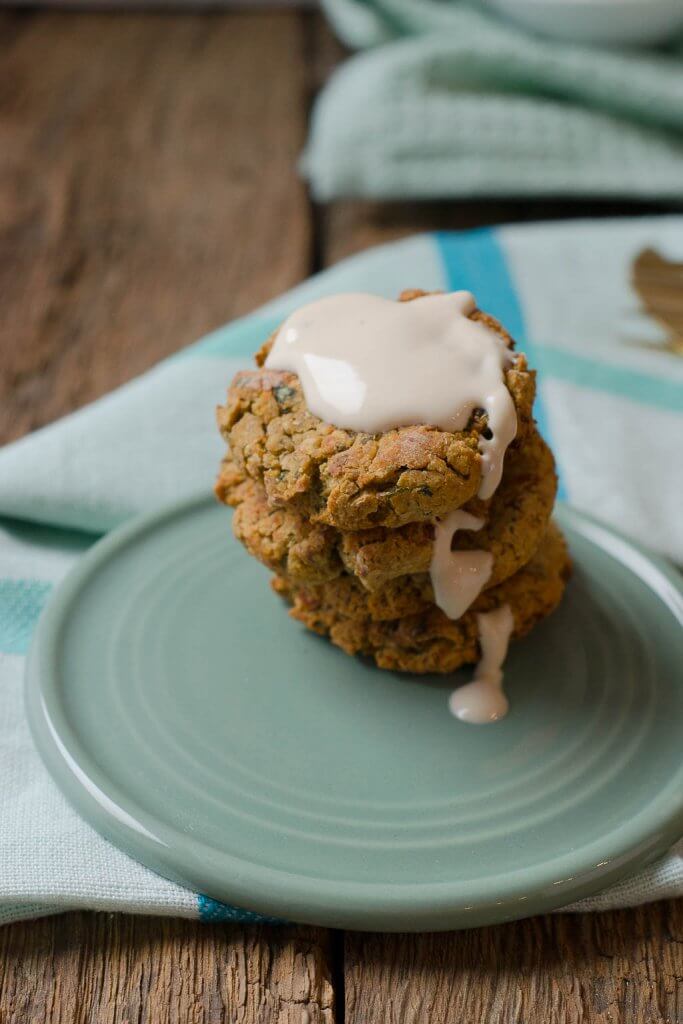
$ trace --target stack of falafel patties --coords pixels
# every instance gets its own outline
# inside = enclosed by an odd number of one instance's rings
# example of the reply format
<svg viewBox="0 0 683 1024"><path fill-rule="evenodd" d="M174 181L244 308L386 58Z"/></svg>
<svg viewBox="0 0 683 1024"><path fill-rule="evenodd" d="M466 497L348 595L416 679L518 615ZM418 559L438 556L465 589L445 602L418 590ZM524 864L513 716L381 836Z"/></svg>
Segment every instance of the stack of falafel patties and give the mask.
<svg viewBox="0 0 683 1024"><path fill-rule="evenodd" d="M479 659L477 615L508 603L514 619L513 637L523 636L558 606L571 568L564 537L551 519L557 485L553 455L532 420L536 376L498 321L477 310L470 315L498 333L512 353L504 379L517 411L517 435L506 452L502 480L491 499L477 498L482 478L481 437L489 437L485 409L474 410L466 429L453 434L429 425L404 426L377 435L337 428L308 411L298 376L263 366L274 336L256 354L257 369L236 374L224 405L218 409L218 426L229 447L215 487L219 500L235 509L232 528L249 553L274 572L273 588L291 603L291 615L350 654L369 654L381 668L421 673L448 672ZM486 550L492 554L492 573L478 598L458 620L450 619L435 603L430 574L436 523L458 508L484 520L481 530L458 530L453 539L453 550ZM398 301L412 301L424 292L404 292ZM391 387L391 367L387 366L387 387Z"/></svg>

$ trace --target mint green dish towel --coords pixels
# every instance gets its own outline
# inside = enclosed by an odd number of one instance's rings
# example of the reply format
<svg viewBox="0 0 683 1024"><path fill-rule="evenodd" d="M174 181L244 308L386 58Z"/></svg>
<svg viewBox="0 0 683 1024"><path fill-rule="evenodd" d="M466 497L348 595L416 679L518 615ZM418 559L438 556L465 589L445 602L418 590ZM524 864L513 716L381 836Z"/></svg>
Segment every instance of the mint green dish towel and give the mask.
<svg viewBox="0 0 683 1024"><path fill-rule="evenodd" d="M208 920L255 920L250 911L227 906L156 875L104 840L71 809L48 775L33 746L24 714L22 694L25 657L37 619L51 592L99 535L131 517L211 486L224 448L213 414L236 370L250 364L254 350L294 307L329 293L364 290L394 298L403 287L473 290L482 307L504 321L540 374L535 414L557 457L565 498L664 554L683 563L683 367L676 324L656 320L660 298L677 290L683 268L683 218L669 217L625 221L553 223L418 236L364 252L313 278L249 316L222 328L97 402L0 450L0 922L78 908L185 916ZM658 863L573 909L608 909L683 894L683 841ZM643 265L646 287L640 297L631 285L634 267ZM654 307L647 297L653 273L657 282Z"/></svg>
<svg viewBox="0 0 683 1024"><path fill-rule="evenodd" d="M430 0L323 0L326 12L343 42L367 51L346 61L326 84L313 109L309 138L301 166L316 199L325 201L340 197L409 198L554 195L683 200L683 46L661 54L598 50L531 37L476 6Z"/></svg>

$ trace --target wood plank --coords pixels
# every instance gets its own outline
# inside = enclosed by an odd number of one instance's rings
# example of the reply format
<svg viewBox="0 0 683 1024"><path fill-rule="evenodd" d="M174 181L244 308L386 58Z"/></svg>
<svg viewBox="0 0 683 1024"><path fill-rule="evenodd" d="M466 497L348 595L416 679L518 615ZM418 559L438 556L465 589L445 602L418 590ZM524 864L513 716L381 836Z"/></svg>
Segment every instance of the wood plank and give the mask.
<svg viewBox="0 0 683 1024"><path fill-rule="evenodd" d="M304 16L294 12L209 15L24 13L0 14L3 48L0 64L0 440L8 440L102 394L213 327L245 312L296 283L309 272L311 241L308 203L294 165L305 137L305 116L309 93Z"/></svg>
<svg viewBox="0 0 683 1024"><path fill-rule="evenodd" d="M91 400L212 327L245 312L295 283L309 272L311 237L309 208L294 165L304 137L309 86L303 54L307 45L305 18L289 13L250 15L0 14L3 51L0 57L0 434L5 441ZM211 1022L329 1024L334 1020L331 938L322 929L246 928L170 920L82 913L10 925L0 929L0 1021L4 1024L178 1024Z"/></svg>
<svg viewBox="0 0 683 1024"><path fill-rule="evenodd" d="M5 1024L223 1024L333 1024L335 1019L328 933L314 929L202 924L170 919L79 912L0 928L0 1020Z"/></svg>
<svg viewBox="0 0 683 1024"><path fill-rule="evenodd" d="M492 1024L676 1024L683 1022L683 904L677 900L619 913L545 916L501 927L440 935L399 936L347 934L345 952L346 1024L424 1024L456 1024L481 1021Z"/></svg>

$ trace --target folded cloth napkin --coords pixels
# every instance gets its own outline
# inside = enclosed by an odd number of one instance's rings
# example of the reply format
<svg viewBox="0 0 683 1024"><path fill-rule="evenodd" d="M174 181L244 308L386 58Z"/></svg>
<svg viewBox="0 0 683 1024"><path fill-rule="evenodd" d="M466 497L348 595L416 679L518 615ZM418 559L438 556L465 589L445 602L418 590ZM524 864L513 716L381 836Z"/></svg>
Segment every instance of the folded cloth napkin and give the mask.
<svg viewBox="0 0 683 1024"><path fill-rule="evenodd" d="M680 453L683 448L683 319L680 303L683 256L683 218L651 218L639 220L543 224L455 234L424 235L362 253L312 279L251 316L219 330L104 399L0 451L0 595L0 922L83 907L217 919L254 920L257 916L191 892L152 873L103 840L71 810L46 773L32 745L22 708L24 658L33 626L51 590L97 535L128 517L211 485L222 450L212 414L236 368L244 365L266 335L296 305L336 291L365 290L394 297L403 287L473 290L481 306L506 323L539 371L538 418L558 457L564 493L569 500L661 552L683 562L683 498ZM588 910L624 906L683 893L683 843L644 873L570 909Z"/></svg>
<svg viewBox="0 0 683 1024"><path fill-rule="evenodd" d="M301 165L317 199L326 200L340 196L413 197L505 195L578 195L683 198L683 49L664 54L624 54L538 39L525 34L482 10L456 3L436 3L431 0L324 0L327 12L340 37L352 47L378 47L344 63L322 91L313 110L309 140Z"/></svg>

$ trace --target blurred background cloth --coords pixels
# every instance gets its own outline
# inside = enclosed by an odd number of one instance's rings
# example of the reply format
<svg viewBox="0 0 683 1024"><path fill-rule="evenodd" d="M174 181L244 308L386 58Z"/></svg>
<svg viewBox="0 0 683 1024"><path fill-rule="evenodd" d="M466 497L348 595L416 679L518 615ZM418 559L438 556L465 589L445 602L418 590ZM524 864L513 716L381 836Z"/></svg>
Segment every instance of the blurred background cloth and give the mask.
<svg viewBox="0 0 683 1024"><path fill-rule="evenodd" d="M324 8L337 34L349 47L367 51L348 60L331 78L316 102L302 168L317 200L341 197L418 198L496 195L519 196L559 195L683 199L683 43L661 51L613 51L542 39L526 34L481 7L427 0L322 0Z"/></svg>

